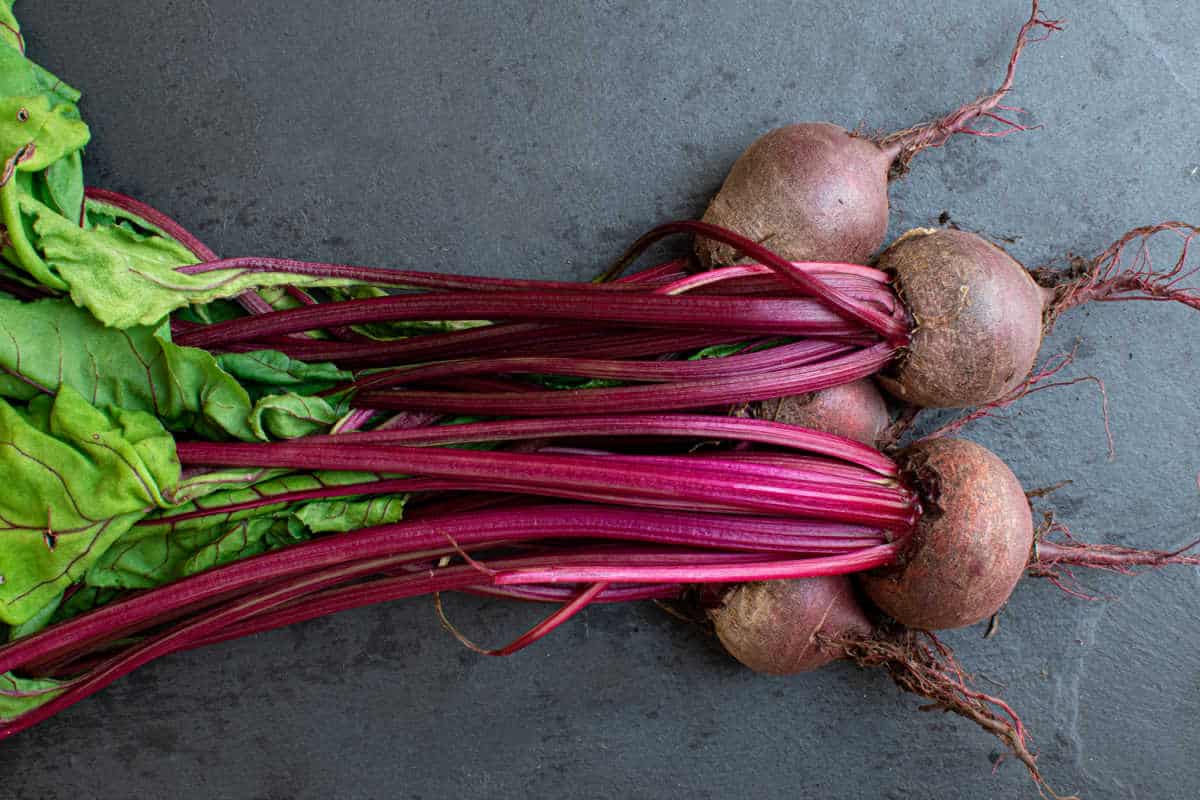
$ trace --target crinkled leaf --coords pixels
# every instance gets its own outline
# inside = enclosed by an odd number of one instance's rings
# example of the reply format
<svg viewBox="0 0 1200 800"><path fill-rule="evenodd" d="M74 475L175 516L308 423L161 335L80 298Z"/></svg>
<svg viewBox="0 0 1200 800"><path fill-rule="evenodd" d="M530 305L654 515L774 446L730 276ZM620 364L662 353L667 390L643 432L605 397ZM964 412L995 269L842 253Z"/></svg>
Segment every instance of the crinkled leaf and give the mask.
<svg viewBox="0 0 1200 800"><path fill-rule="evenodd" d="M93 562L137 520L156 507L168 507L162 488L175 485L180 473L173 438L152 415L118 408L99 410L67 386L55 398L35 397L24 414L0 400L0 514L0 534L4 543L0 590L0 621L16 626L31 618L86 572Z"/></svg>
<svg viewBox="0 0 1200 800"><path fill-rule="evenodd" d="M217 493L243 489L253 484L274 479L288 474L289 470L251 467L234 467L222 469L202 469L188 472L173 489L170 498L174 504L181 505L191 503Z"/></svg>
<svg viewBox="0 0 1200 800"><path fill-rule="evenodd" d="M65 289L64 285L47 266L30 240L31 221L20 212L23 197L41 197L57 210L78 223L83 186L80 152L91 136L77 109L79 92L25 57L17 24L9 3L0 13L0 85L0 163L4 164L4 181L0 191L0 209L7 234L3 255L10 263L50 288ZM15 177L9 171L9 167L18 171Z"/></svg>
<svg viewBox="0 0 1200 800"><path fill-rule="evenodd" d="M217 355L216 362L223 370L233 376L257 399L283 389L302 394L309 394L324 390L353 379L352 373L338 368L333 364L325 362L311 363L293 359L278 351L261 350L244 353L228 353Z"/></svg>
<svg viewBox="0 0 1200 800"><path fill-rule="evenodd" d="M167 530L162 525L151 529L138 528L112 546L90 569L87 578L90 585L109 588L138 589L162 585L213 566L260 554L266 550L265 533L273 526L286 523L272 516L248 516L240 520L217 522L185 529Z"/></svg>
<svg viewBox="0 0 1200 800"><path fill-rule="evenodd" d="M66 689L60 681L44 678L28 678L18 677L10 673L0 673L0 724L7 723L53 699Z"/></svg>
<svg viewBox="0 0 1200 800"><path fill-rule="evenodd" d="M403 517L406 495L385 496L283 503L215 514L173 522L146 520L132 529L105 553L90 570L86 579L90 585L136 589L152 587L217 566L310 538L315 533L343 532L371 525L397 521ZM264 481L249 487L214 493L169 512L169 518L203 509L218 509L277 494L378 480L380 476L368 473L325 473L288 475Z"/></svg>
<svg viewBox="0 0 1200 800"><path fill-rule="evenodd" d="M0 386L0 395L24 401L42 392L54 392L66 384L97 405L114 405L155 414L169 429L191 431L209 438L231 437L246 440L257 438L251 420L253 405L246 389L220 368L212 355L203 350L178 346L166 340L167 331L141 327L124 330L106 328L86 312L65 300L51 299L27 303L0 299Z"/></svg>
<svg viewBox="0 0 1200 800"><path fill-rule="evenodd" d="M106 325L119 328L156 324L174 309L234 296L249 288L279 285L339 285L347 282L277 273L261 273L228 270L192 275L177 272L175 268L197 262L193 254L174 240L158 235L147 235L122 224L97 224L81 228L30 196L20 197L21 211L33 220L34 239L53 275L68 287L74 302L84 307Z"/></svg>
<svg viewBox="0 0 1200 800"><path fill-rule="evenodd" d="M382 479L377 473L341 471L325 471L309 473L284 473L280 470L243 473L239 476L234 470L210 473L206 478L224 481L220 483L208 483L208 491L163 513L150 516L124 539L129 542L140 536L156 535L160 531L198 530L220 523L245 519L253 516L274 514L287 509L287 504L282 502L240 511L213 513L200 517L174 521L169 524L158 521L164 517L174 519L194 512L207 510L212 512L249 502L284 494L376 481Z"/></svg>
<svg viewBox="0 0 1200 800"><path fill-rule="evenodd" d="M316 501L303 504L293 512L293 518L302 523L305 528L313 533L345 532L365 527L396 522L402 519L407 495L380 495L357 500L343 499Z"/></svg>
<svg viewBox="0 0 1200 800"><path fill-rule="evenodd" d="M250 419L251 427L257 437L264 440L273 438L290 439L328 431L348 411L348 400L344 397L330 397L306 396L291 392L263 397L255 403Z"/></svg>
<svg viewBox="0 0 1200 800"><path fill-rule="evenodd" d="M124 330L104 327L85 311L60 298L24 303L11 299L0 299L0 396L23 401L66 385L71 386L95 405L114 405L155 414L169 430L186 431L208 438L235 438L243 440L286 438L327 430L343 412L344 402L336 398L305 398L293 392L266 396L266 384L252 384L254 397L205 350L179 346L169 341L169 328L132 327ZM303 383L304 377L341 379L347 374L323 364L307 365L267 351L252 354L256 360L233 359L228 362L248 373L252 363L259 367L256 378Z"/></svg>

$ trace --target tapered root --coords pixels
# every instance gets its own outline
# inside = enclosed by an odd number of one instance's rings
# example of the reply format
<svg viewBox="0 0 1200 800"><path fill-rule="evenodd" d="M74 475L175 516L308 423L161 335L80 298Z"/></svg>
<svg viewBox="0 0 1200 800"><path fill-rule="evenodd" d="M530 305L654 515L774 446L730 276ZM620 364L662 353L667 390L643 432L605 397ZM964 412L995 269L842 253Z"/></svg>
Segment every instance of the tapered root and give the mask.
<svg viewBox="0 0 1200 800"><path fill-rule="evenodd" d="M896 684L904 690L931 701L924 709L949 711L972 721L1001 740L1012 754L1024 764L1042 792L1060 800L1072 800L1057 795L1046 786L1037 765L1037 757L1031 748L1031 739L1020 718L1006 701L976 690L951 649L930 632L901 629L889 632L880 631L870 636L841 639L828 643L843 649L847 657L862 667L881 667L887 670Z"/></svg>
<svg viewBox="0 0 1200 800"><path fill-rule="evenodd" d="M1090 261L1075 257L1067 268L1041 268L1032 272L1039 284L1053 289L1055 296L1045 312L1045 330L1049 330L1064 311L1089 302L1110 302L1130 300L1143 300L1181 303L1200 311L1200 287L1187 285L1200 271L1200 263L1190 263L1193 240L1200 234L1200 227L1180 221L1169 221L1132 229ZM1178 236L1180 240L1177 256L1171 266L1165 269L1155 269L1152 259L1151 245L1166 233Z"/></svg>
<svg viewBox="0 0 1200 800"><path fill-rule="evenodd" d="M1031 129L997 112L1010 112L1021 113L1022 109L1000 105L1001 100L1012 90L1017 63L1026 45L1045 40L1052 32L1061 30L1063 21L1047 19L1041 13L1038 0L1033 0L1030 17L1021 28L1010 56L1003 81L996 90L962 106L946 116L906 129L892 133L879 140L878 144L885 152L894 153L890 174L893 179L905 175L913 157L925 148L942 146L956 134L963 134L994 138ZM991 131L972 127L971 123L979 119L990 119L999 126ZM1031 32L1039 29L1044 32L1040 36L1030 37Z"/></svg>

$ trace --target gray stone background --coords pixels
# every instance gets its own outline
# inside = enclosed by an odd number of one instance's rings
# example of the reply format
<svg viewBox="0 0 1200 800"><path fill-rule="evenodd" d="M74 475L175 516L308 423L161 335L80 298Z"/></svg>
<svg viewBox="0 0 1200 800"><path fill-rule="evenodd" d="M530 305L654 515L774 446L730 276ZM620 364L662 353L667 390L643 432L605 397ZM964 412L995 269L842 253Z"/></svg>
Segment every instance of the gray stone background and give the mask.
<svg viewBox="0 0 1200 800"><path fill-rule="evenodd" d="M998 83L1025 1L941 3L834 0L715 2L402 2L65 0L18 5L33 56L82 90L95 139L86 156L91 183L131 193L173 214L225 255L266 254L506 275L587 278L650 224L698 214L738 152L764 130L789 121L824 119L886 131L936 115ZM444 798L453 797L676 798L914 798L1037 797L1021 766L998 758L998 743L958 718L923 713L883 675L842 666L786 680L744 672L700 634L648 605L592 609L548 640L508 660L476 657L440 630L429 602L408 600L163 660L0 748L0 794L25 798ZM921 157L893 191L893 234L948 214L956 224L1002 240L1030 266L1072 251L1091 255L1131 226L1167 218L1200 218L1200 16L1187 0L1048 1L1049 13L1070 18L1065 32L1027 51L1013 97L1043 129L999 140L963 139ZM1200 747L1200 581L1195 570L1175 569L1136 578L1089 574L1085 585L1102 599L1086 603L1032 579L1020 586L990 641L976 628L946 635L964 662L1025 714L1052 786L1093 798L1197 797ZM1108 461L1097 393L1088 383L1038 394L968 432L1004 457L1028 487L1074 480L1048 502L1081 537L1171 548L1200 535L1197 316L1183 309L1148 303L1089 307L1064 319L1042 351L1048 356L1081 341L1071 376L1093 374L1106 380L1117 458ZM541 609L454 597L450 614L474 636L497 642L526 626Z"/></svg>

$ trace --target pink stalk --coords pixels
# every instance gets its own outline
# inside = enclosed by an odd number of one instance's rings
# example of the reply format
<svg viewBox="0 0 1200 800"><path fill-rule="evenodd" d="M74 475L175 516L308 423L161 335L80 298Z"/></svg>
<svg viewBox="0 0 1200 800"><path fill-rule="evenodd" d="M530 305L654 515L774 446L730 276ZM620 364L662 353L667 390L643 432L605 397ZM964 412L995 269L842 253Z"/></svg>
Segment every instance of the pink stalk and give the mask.
<svg viewBox="0 0 1200 800"><path fill-rule="evenodd" d="M761 264L739 264L707 270L685 276L655 289L655 293L678 294L750 277L769 278L762 283L777 290L787 289L790 284L779 277L775 269ZM869 267L838 262L790 262L793 267L806 271L836 286L838 278L851 276L882 284L891 283L885 272ZM845 286L854 285L844 280Z"/></svg>
<svg viewBox="0 0 1200 800"><path fill-rule="evenodd" d="M376 409L434 411L495 416L552 416L598 414L617 407L630 414L675 409L693 409L760 400L817 391L850 382L876 373L895 357L896 351L891 345L882 344L815 364L757 374L718 378L710 380L529 393L462 393L421 390L387 390L361 392L351 401L357 406Z"/></svg>
<svg viewBox="0 0 1200 800"><path fill-rule="evenodd" d="M445 292L379 297L290 309L252 317L225 321L181 333L180 344L205 348L337 326L408 320L463 320L496 319L545 322L580 322L690 330L709 330L718 319L722 329L750 334L832 337L861 336L864 327L827 310L821 302L807 298L768 298L729 296L670 296L636 292L603 294L566 290L554 293L517 291L489 293ZM846 299L871 317L904 324L871 305L872 297Z"/></svg>
<svg viewBox="0 0 1200 800"><path fill-rule="evenodd" d="M648 567L619 565L590 567L561 564L544 567L521 568L494 574L491 581L500 586L533 583L651 582L726 583L772 580L786 580L846 574L885 566L893 562L908 542L902 541L878 545L847 554L817 558L776 560L732 565L684 566L660 566Z"/></svg>
<svg viewBox="0 0 1200 800"><path fill-rule="evenodd" d="M846 354L852 347L835 341L808 339L749 353L731 355L721 358L675 361L640 361L594 358L543 357L507 357L465 359L390 370L371 374L355 381L356 390L374 390L438 379L449 376L481 374L539 374L636 381L671 382L756 374L802 366Z"/></svg>
<svg viewBox="0 0 1200 800"><path fill-rule="evenodd" d="M331 443L407 445L449 445L521 439L610 436L651 437L680 437L700 440L713 439L747 442L804 451L843 460L870 470L882 476L893 478L899 473L894 461L870 447L843 437L773 421L691 414L652 414L642 415L611 414L569 418L521 419L350 433L339 436L310 436L303 441L310 443ZM768 454L757 454L755 458L767 458ZM787 454L786 459L796 458L795 454Z"/></svg>
<svg viewBox="0 0 1200 800"><path fill-rule="evenodd" d="M906 527L913 519L912 499L907 490L894 489L894 500L886 503L868 493L876 490L850 485L835 492L823 484L793 480L772 480L748 471L744 480L704 469L695 459L677 458L678 466L668 469L660 464L606 463L605 459L504 452L488 452L422 447L382 448L292 441L260 444L189 442L177 443L177 456L188 466L265 467L317 470L363 471L494 482L546 496L561 496L559 492L576 490L610 492L633 505L644 498L719 505L748 512L802 515L832 521Z"/></svg>
<svg viewBox="0 0 1200 800"><path fill-rule="evenodd" d="M512 583L498 584L499 576L513 576L524 570L563 567L578 570L605 568L605 562L618 561L630 569L648 570L737 568L743 565L754 565L761 568L762 562L743 554L712 554L652 552L626 552L590 553L586 551L572 551L551 556L527 556L494 560L486 563L475 562L372 579L362 583L323 589L248 619L211 638L196 642L196 646L245 636L352 609L422 594L457 590L475 593L515 593L521 600L526 593L545 595L557 591L565 602L577 594L573 584L527 584L514 579ZM679 584L649 584L622 587L619 591L629 600L647 595L670 596L678 593ZM798 567L799 560L778 559L769 563L779 569L809 571L840 568L845 562L826 561L822 566Z"/></svg>
<svg viewBox="0 0 1200 800"><path fill-rule="evenodd" d="M886 340L900 346L907 343L909 335L908 321L877 310L861 299L844 293L830 286L815 275L797 267L760 244L732 231L711 224L695 221L678 221L660 225L642 236L626 251L605 277L615 277L654 243L671 235L684 234L709 238L735 248L742 255L756 260L776 271L780 276L797 286L804 294L818 299L845 319L853 321L877 333Z"/></svg>

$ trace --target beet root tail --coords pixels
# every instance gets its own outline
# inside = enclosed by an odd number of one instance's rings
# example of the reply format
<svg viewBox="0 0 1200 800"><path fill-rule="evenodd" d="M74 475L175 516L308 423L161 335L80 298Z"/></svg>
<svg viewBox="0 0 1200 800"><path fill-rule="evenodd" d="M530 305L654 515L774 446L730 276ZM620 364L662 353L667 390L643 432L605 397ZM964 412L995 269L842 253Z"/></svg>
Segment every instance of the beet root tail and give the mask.
<svg viewBox="0 0 1200 800"><path fill-rule="evenodd" d="M1179 221L1168 221L1132 229L1092 259L1072 258L1067 268L1043 267L1032 272L1036 282L1053 290L1053 297L1045 311L1045 330L1049 330L1064 311L1089 302L1111 302L1131 300L1143 300L1181 303L1200 311L1200 287L1187 285L1200 269L1200 264L1190 264L1193 240L1200 234L1200 226ZM1181 239L1175 259L1166 269L1156 269L1152 259L1152 245L1166 234L1173 234Z"/></svg>
<svg viewBox="0 0 1200 800"><path fill-rule="evenodd" d="M970 720L1002 741L1012 755L1024 764L1042 794L1060 800L1079 800L1058 796L1046 784L1037 766L1037 756L1031 749L1031 739L1020 718L1008 703L999 698L976 690L951 649L930 632L902 629L889 632L831 642L844 650L847 657L863 668L885 668L901 689L932 702L921 710L941 710L951 712Z"/></svg>
<svg viewBox="0 0 1200 800"><path fill-rule="evenodd" d="M1039 7L1039 0L1032 0L1031 15L1020 29L1008 62L1004 78L997 89L963 105L945 116L884 136L877 144L894 159L888 176L892 179L901 177L907 172L911 161L919 152L927 148L944 146L956 133L994 138L1032 129L1030 127L1005 116L1002 112L1020 113L1022 109L1001 105L1001 100L1012 90L1017 63L1026 45L1045 40L1051 33L1062 29L1063 21L1045 18ZM995 130L987 130L972 127L972 123L982 118L998 124ZM1042 35L1031 37L1031 32L1039 29L1043 31Z"/></svg>

